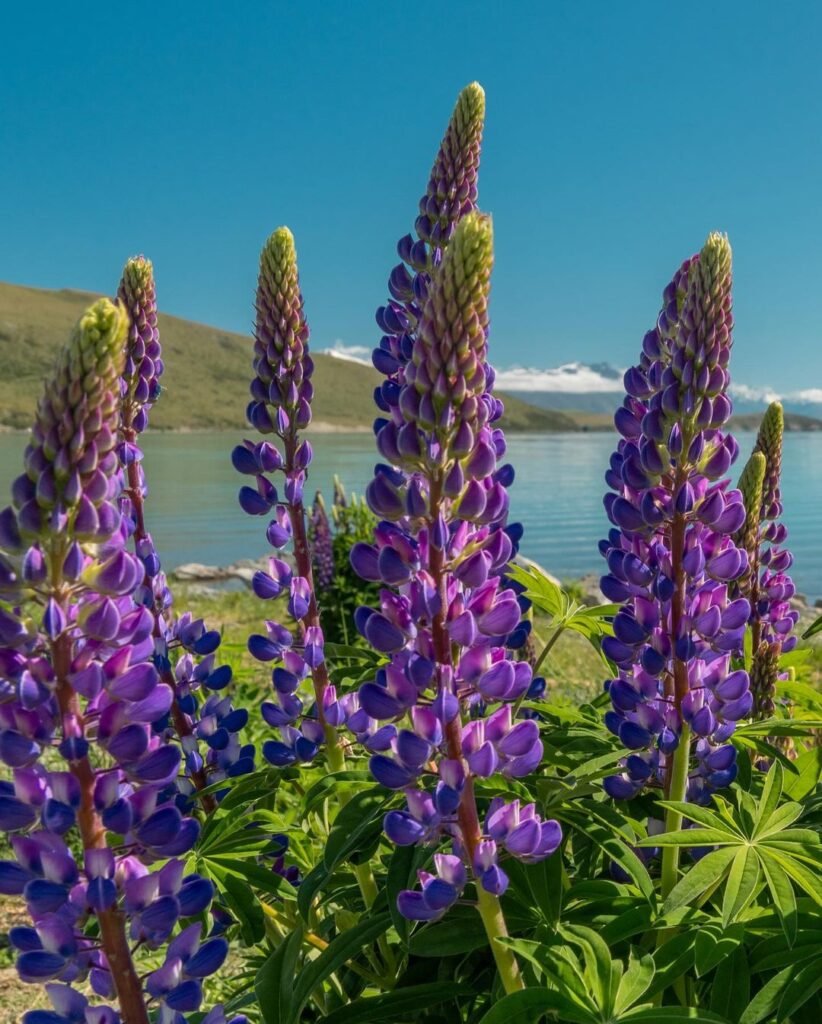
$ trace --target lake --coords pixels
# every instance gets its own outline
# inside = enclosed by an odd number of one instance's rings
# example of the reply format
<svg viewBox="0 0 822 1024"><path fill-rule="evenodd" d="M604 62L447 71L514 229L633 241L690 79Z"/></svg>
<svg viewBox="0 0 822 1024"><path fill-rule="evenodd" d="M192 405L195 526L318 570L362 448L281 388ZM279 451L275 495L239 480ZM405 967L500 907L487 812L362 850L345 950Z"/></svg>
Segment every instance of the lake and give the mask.
<svg viewBox="0 0 822 1024"><path fill-rule="evenodd" d="M224 565L245 557L258 557L267 551L262 521L245 516L235 500L241 479L229 463L230 450L243 436L239 433L148 433L145 438L146 465L151 491L147 507L148 522L166 568L193 561ZM603 475L615 439L608 433L584 433L510 436L508 457L518 472L512 491L512 515L526 526L523 552L561 578L573 578L602 569L596 545L608 528L602 505ZM797 558L793 572L799 590L814 600L822 595L822 548L817 540L822 514L822 433L794 433L785 435L783 493L791 546ZM372 435L339 433L314 436L315 459L311 467L308 495L319 487L330 501L333 477L337 473L349 492L363 493L377 459ZM0 494L7 495L10 482L20 470L25 435L0 433ZM740 432L737 436L746 458L754 442L753 434Z"/></svg>

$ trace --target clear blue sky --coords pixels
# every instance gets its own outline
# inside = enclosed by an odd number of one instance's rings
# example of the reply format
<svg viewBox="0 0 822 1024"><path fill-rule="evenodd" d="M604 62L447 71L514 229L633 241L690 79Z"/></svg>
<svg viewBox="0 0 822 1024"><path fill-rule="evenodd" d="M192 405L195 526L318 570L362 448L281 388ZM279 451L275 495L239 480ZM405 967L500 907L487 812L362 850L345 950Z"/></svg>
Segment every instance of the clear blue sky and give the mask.
<svg viewBox="0 0 822 1024"><path fill-rule="evenodd" d="M0 25L4 43L0 98L0 281L112 291L125 256L144 251L155 262L161 306L168 312L242 331L249 327L259 245L273 228L285 222L295 231L314 344L371 345L378 336L372 309L383 300L397 236L410 229L437 144L460 87L477 78L487 91L487 126L480 186L480 204L495 216L497 251L493 305L493 357L496 364L550 366L569 359L633 362L669 272L715 228L728 231L735 251L737 332L734 373L740 382L784 388L822 386L822 66L819 56L822 9L817 3L703 2L445 2L433 4L176 0L164 4L52 3L4 5Z"/></svg>

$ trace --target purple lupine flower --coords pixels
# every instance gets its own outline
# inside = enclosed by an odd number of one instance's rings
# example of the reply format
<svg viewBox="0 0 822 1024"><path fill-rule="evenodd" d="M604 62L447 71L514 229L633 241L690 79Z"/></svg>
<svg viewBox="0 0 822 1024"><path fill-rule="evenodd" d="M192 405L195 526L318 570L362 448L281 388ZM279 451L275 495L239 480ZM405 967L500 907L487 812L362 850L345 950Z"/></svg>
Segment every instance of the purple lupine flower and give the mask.
<svg viewBox="0 0 822 1024"><path fill-rule="evenodd" d="M781 404L775 401L768 408L762 420L753 453L741 475L739 486L745 497L747 519L739 539L749 556L749 570L739 583L739 590L751 604L752 665L751 680L757 718L769 718L774 712L774 689L778 674L779 656L792 650L798 641L793 632L800 614L790 604L796 589L789 572L794 557L786 546L787 528L781 520L783 509L780 486L784 416Z"/></svg>
<svg viewBox="0 0 822 1024"><path fill-rule="evenodd" d="M283 226L273 233L262 250L257 292L252 397L247 410L248 422L261 433L278 439L257 443L247 440L233 450L232 461L236 469L254 482L240 489L240 506L250 515L271 516L265 535L278 554L269 560L269 571L255 574L253 592L264 601L286 596L295 632L273 619L266 622L266 631L249 637L248 650L258 661L274 663L272 678L275 700L262 704L263 717L280 735L264 744L263 755L275 767L313 760L322 744L327 742L329 763L339 769L344 757L335 732L343 718L334 687L330 685L323 650L323 635L314 587L314 577L303 496L307 470L312 458L312 448L300 434L311 421L313 363L308 350L309 328L304 314L293 235ZM293 565L278 555L293 541ZM282 495L268 477L273 473L283 474Z"/></svg>
<svg viewBox="0 0 822 1024"><path fill-rule="evenodd" d="M33 925L13 929L10 938L22 980L53 983L48 992L58 1016L117 1024L148 1024L146 994L132 956L131 941L156 949L167 940L179 919L204 912L214 893L210 882L193 875L184 880L182 857L193 847L200 826L177 809L172 798L181 755L153 732L151 724L168 712L173 696L153 667L152 615L133 599L143 580L142 564L126 550L128 528L118 509L123 480L115 450L119 416L117 392L127 328L124 308L102 299L88 310L62 354L41 401L25 457L26 471L13 485L14 506L2 513L14 550L3 554L3 564L10 568L5 595L11 609L3 613L0 653L0 758L11 771L13 781L0 783L0 826L8 835L13 858L0 862L0 892L23 896ZM71 985L89 978L93 992L108 1005L89 1007ZM167 862L156 872L147 867L160 859Z"/></svg>
<svg viewBox="0 0 822 1024"><path fill-rule="evenodd" d="M735 583L747 571L747 555L732 539L744 524L745 510L740 492L728 488L727 472L737 453L736 441L723 430L732 409L727 395L731 334L731 250L725 237L713 233L700 254L684 263L666 290L657 326L644 336L642 361L625 373L626 399L614 418L621 438L605 478L611 490L604 501L613 529L599 547L609 566L600 586L607 597L623 605L614 620L614 636L603 641L603 649L620 671L607 685L612 705L605 722L629 750L621 773L605 780L606 791L615 798L633 797L645 784L660 784L669 791L674 752L685 737L691 757L688 800L705 801L715 789L728 785L736 775L734 748L727 743L737 721L750 715L751 697L747 673L732 670L731 656L741 651L750 605L735 593Z"/></svg>
<svg viewBox="0 0 822 1024"><path fill-rule="evenodd" d="M219 693L231 682L231 668L214 664L214 652L221 641L218 633L209 631L189 614L174 618L172 595L161 569L161 561L145 522L146 487L138 436L147 427L149 410L160 394L159 378L164 370L157 319L156 294L151 262L141 256L127 261L117 295L129 314L129 329L120 384L121 396L118 451L126 484L119 503L145 576L135 598L153 614L154 662L162 681L175 694L171 707L153 726L155 733L167 740L178 740L182 747L184 773L179 780L181 809L190 810L198 801L207 814L213 813L223 792L203 793L213 783L254 770L254 747L240 742L238 734L248 715L233 708L229 700Z"/></svg>
<svg viewBox="0 0 822 1024"><path fill-rule="evenodd" d="M314 576L317 585L323 590L331 586L334 580L334 565L333 536L329 519L321 492L317 491L313 503L309 520L308 539L311 547Z"/></svg>
<svg viewBox="0 0 822 1024"><path fill-rule="evenodd" d="M366 498L381 520L374 531L374 544L357 543L350 554L353 567L366 580L383 583L378 607L361 607L354 618L359 632L387 661L373 679L342 700L349 728L371 753L370 771L383 786L405 792L407 810L390 811L385 820L385 835L401 846L450 838L454 852L435 856L437 875L421 874L422 891L400 893L398 908L414 920L436 920L457 900L471 871L483 900L501 894L508 881L497 860L500 847L522 859L543 859L560 845L557 822L542 822L531 807L524 813L538 837L532 842L501 843L519 826L518 805L494 804L491 814L509 809L511 828L500 832L498 843L479 822L473 782L499 772L518 778L538 766L543 751L536 722L514 719L511 706L528 691L532 681L529 663L514 660L511 636L518 633L523 614L516 593L503 577L515 546L507 528L509 470L496 464L503 449L490 425L495 412L488 400L487 306L492 260L491 219L473 212L462 217L428 286L417 333L395 405L399 415L378 423L377 447L391 465L378 465Z"/></svg>
<svg viewBox="0 0 822 1024"><path fill-rule="evenodd" d="M383 336L372 357L375 368L387 378L375 391L376 404L382 412L402 427L403 419L398 406L399 395L404 382L404 368L410 359L419 328L421 313L432 277L442 260L443 254L461 218L476 209L480 155L485 111L485 95L478 83L472 83L461 92L434 161L426 191L420 200L414 235L408 234L401 238L397 248L401 261L391 272L388 283L391 299L377 310L376 319Z"/></svg>

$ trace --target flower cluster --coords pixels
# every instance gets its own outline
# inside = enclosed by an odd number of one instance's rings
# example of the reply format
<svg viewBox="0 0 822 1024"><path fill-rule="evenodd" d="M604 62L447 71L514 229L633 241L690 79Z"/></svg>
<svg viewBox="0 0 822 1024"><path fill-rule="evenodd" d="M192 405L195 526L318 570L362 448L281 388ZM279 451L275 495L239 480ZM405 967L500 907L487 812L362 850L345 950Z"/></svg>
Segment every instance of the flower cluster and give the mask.
<svg viewBox="0 0 822 1024"><path fill-rule="evenodd" d="M227 665L215 666L215 655L221 636L187 613L174 620L172 595L145 520L146 487L138 438L147 425L149 410L160 393L159 379L164 369L157 320L156 293L151 262L140 255L127 261L117 293L130 318L123 370L120 380L119 454L126 482L119 503L137 556L143 568L143 579L134 596L136 601L148 609L153 617L154 662L162 681L175 694L170 709L152 726L155 733L167 740L180 740L184 755L178 803L183 811L192 810L194 795L223 780L250 772L254 767L254 746L242 743L239 734L248 719L247 711L234 708L229 697L222 693L231 681L231 670ZM204 810L212 813L221 793L198 796Z"/></svg>
<svg viewBox="0 0 822 1024"><path fill-rule="evenodd" d="M335 574L333 540L331 525L321 492L317 491L314 498L309 521L308 538L311 551L314 576L317 585L323 592L333 584Z"/></svg>
<svg viewBox="0 0 822 1024"><path fill-rule="evenodd" d="M252 584L255 595L266 601L286 596L289 616L296 624L296 633L274 619L266 621L266 633L250 636L248 644L251 654L262 663L276 662L272 675L275 700L262 704L263 717L280 735L264 744L263 755L276 767L313 760L323 742L328 742L330 760L342 756L335 732L345 716L326 671L323 636L315 593L303 495L307 470L312 458L311 444L299 434L310 423L313 363L308 351L309 329L304 315L293 235L284 226L273 233L262 250L256 302L254 373L247 419L259 432L277 438L281 446L266 440L256 444L248 439L232 451L232 462L238 471L254 478L255 486L245 485L239 493L240 506L250 515L271 516L265 537L278 554L270 558L268 571L256 572ZM274 472L283 473L283 501L268 475ZM293 542L293 567L280 553ZM313 688L309 697L300 688L309 679Z"/></svg>
<svg viewBox="0 0 822 1024"><path fill-rule="evenodd" d="M384 333L372 357L375 368L387 378L375 392L375 400L379 409L401 426L403 421L398 405L400 393L405 380L404 369L411 358L432 276L440 265L445 250L461 218L476 209L478 176L485 109L485 94L476 82L461 91L434 162L425 194L421 198L415 226L416 240L410 233L400 239L397 247L401 262L392 271L389 278L390 301L376 311L377 324ZM497 405L492 411L502 412Z"/></svg>
<svg viewBox="0 0 822 1024"><path fill-rule="evenodd" d="M519 527L506 525L511 467L497 465L505 446L500 431L491 428L497 405L488 393L487 346L487 307L492 259L491 219L473 212L462 217L429 283L392 418L377 422L377 445L391 465L379 465L366 494L372 510L380 517L372 544L358 543L352 550L352 563L363 579L381 583L379 607L359 608L355 621L360 634L389 661L355 693L343 698L349 727L372 754L370 765L374 777L386 787L405 791L406 809L389 812L384 823L387 836L400 845L451 838L454 853L435 857L436 875L421 874L422 891L401 893L398 904L402 914L418 920L436 920L456 901L472 870L482 894L504 893L508 879L498 862L502 853L536 861L555 851L561 839L557 822L540 820L533 806L493 802L484 826L479 823L474 784L497 773L519 779L537 767L543 750L536 722L516 719L513 709L532 684L529 663L513 661L512 651L522 645L520 602L503 576L520 534Z"/></svg>
<svg viewBox="0 0 822 1024"><path fill-rule="evenodd" d="M148 1004L155 999L167 1021L185 992L178 1009L198 1009L202 998L201 977L180 979L158 995L142 985L129 943L156 950L166 943L179 920L202 914L212 900L212 884L196 875L185 876L182 857L191 849L200 830L196 819L183 817L175 802L180 750L166 744L151 726L169 711L174 695L153 667L153 617L133 599L143 580L143 566L126 548L128 525L119 510L122 476L116 451L119 411L119 386L128 322L124 308L102 299L87 311L59 359L54 378L47 384L25 454L25 472L13 483L13 505L2 512L2 607L0 611L0 759L12 772L12 781L0 783L0 828L8 834L14 859L0 862L0 892L23 896L33 925L14 929L11 937L21 978L33 982L53 981L49 993L56 1012L48 1020L82 1020L94 1024L148 1024ZM95 995L119 1006L92 1006L70 986L87 978ZM26 1015L27 1024L37 1024L39 1010ZM163 859L166 865L154 872L149 866ZM118 837L112 850L108 834Z"/></svg>
<svg viewBox="0 0 822 1024"><path fill-rule="evenodd" d="M607 725L630 751L619 774L606 779L606 792L617 798L630 798L647 783L658 783L670 793L674 753L681 745L690 770L687 798L696 802L707 800L715 789L728 785L736 774L735 749L727 743L736 722L750 714L752 701L747 673L732 669L731 657L741 650L750 608L747 598L737 596L736 582L748 571L748 555L733 540L746 518L741 492L729 488L726 475L739 450L733 438L723 430L732 409L727 393L732 336L730 247L723 236L712 234L699 255L684 263L666 290L657 326L644 336L642 361L625 374L626 399L614 418L621 438L605 478L610 488L604 503L613 528L600 546L609 568L600 585L606 597L623 605L613 621L614 634L602 646L620 673L606 684L613 708L606 716Z"/></svg>

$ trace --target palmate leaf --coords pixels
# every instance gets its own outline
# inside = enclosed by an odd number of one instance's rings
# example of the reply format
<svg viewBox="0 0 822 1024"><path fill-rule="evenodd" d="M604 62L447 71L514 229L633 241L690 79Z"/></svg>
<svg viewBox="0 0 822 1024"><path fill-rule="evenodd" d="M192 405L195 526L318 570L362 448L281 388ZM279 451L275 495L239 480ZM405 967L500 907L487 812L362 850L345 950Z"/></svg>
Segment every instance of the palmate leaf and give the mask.
<svg viewBox="0 0 822 1024"><path fill-rule="evenodd" d="M690 868L674 887L666 899L662 909L663 914L667 914L676 909L687 905L697 899L709 889L717 885L729 870L737 852L734 847L724 847L709 854L698 861L694 867Z"/></svg>

